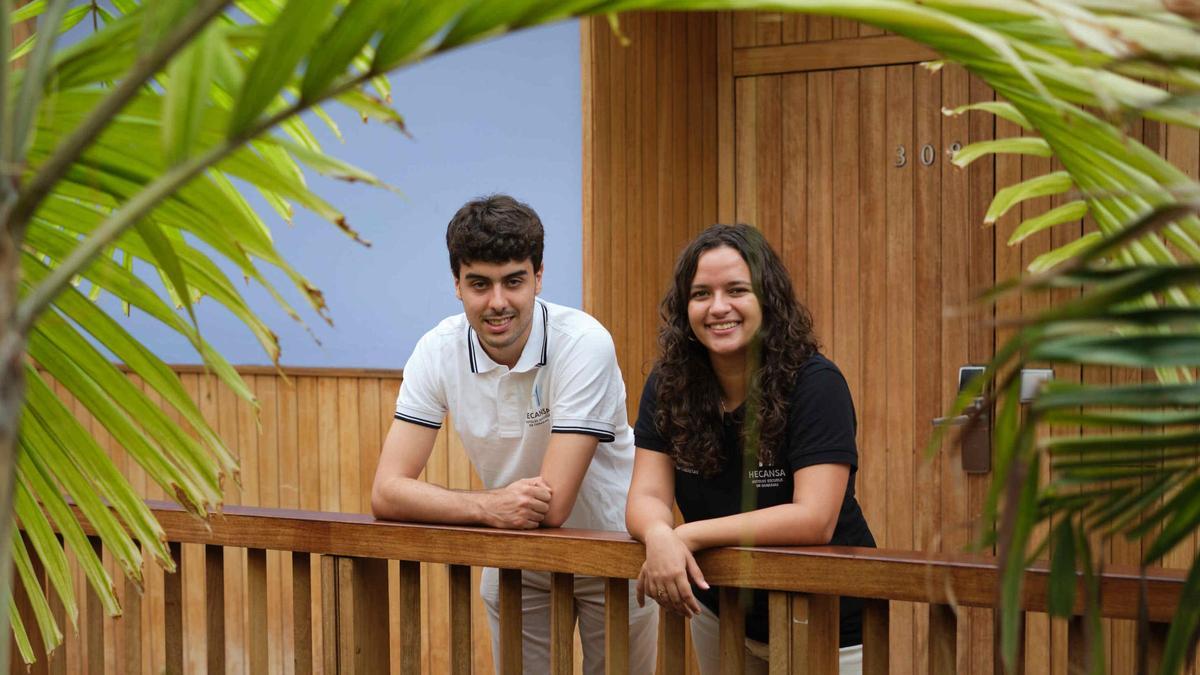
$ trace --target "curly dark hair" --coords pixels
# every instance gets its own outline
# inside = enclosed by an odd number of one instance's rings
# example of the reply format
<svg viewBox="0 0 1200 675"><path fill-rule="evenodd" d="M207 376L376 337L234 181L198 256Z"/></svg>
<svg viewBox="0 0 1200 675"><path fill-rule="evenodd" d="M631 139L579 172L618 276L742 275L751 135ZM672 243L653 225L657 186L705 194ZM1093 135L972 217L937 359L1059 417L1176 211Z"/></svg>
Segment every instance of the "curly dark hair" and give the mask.
<svg viewBox="0 0 1200 675"><path fill-rule="evenodd" d="M448 223L446 239L452 273L458 278L461 264L474 262L501 263L530 259L535 272L541 268L544 245L544 230L538 215L531 207L509 196L496 194L475 199L462 206Z"/></svg>
<svg viewBox="0 0 1200 675"><path fill-rule="evenodd" d="M799 303L783 262L758 230L748 225L715 225L707 228L684 249L676 263L672 284L660 306L661 323L659 339L661 353L656 363L658 410L654 424L669 443L670 453L677 466L709 476L719 473L725 461L721 447L722 417L721 392L706 349L696 338L689 325L688 308L691 287L701 255L712 248L729 247L737 251L749 267L753 291L762 308L762 326L748 351L747 419L743 427L743 440L748 450L757 444L757 457L764 464L773 464L786 431L789 398L802 364L818 350L809 311Z"/></svg>

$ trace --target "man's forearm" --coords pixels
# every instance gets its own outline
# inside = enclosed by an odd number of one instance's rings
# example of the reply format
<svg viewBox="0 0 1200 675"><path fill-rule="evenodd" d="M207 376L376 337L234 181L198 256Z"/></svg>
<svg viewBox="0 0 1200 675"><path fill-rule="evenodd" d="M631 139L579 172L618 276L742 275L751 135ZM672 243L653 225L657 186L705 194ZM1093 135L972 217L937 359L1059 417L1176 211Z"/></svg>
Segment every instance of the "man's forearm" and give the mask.
<svg viewBox="0 0 1200 675"><path fill-rule="evenodd" d="M456 491L415 479L403 477L397 477L389 480L383 489L375 491L372 498L372 511L376 518L431 523L469 525L491 525L491 513L485 506L487 491Z"/></svg>

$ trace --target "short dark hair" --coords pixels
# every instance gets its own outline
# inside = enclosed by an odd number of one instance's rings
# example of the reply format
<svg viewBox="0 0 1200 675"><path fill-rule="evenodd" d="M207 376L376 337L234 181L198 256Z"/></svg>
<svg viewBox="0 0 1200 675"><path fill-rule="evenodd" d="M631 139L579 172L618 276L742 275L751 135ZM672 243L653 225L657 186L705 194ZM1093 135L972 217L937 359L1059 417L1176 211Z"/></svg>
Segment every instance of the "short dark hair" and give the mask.
<svg viewBox="0 0 1200 675"><path fill-rule="evenodd" d="M461 264L475 262L500 263L530 259L535 272L541 269L544 244L544 231L539 216L531 207L507 195L498 194L475 199L462 206L448 223L446 238L452 272L458 278Z"/></svg>

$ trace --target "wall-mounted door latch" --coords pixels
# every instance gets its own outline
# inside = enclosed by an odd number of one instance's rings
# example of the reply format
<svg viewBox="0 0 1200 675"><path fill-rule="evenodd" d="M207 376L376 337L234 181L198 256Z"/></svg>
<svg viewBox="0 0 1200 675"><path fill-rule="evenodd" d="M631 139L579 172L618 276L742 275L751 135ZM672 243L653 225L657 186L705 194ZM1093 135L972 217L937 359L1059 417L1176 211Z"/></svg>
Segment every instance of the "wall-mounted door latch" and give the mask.
<svg viewBox="0 0 1200 675"><path fill-rule="evenodd" d="M983 397L977 397L962 415L950 418L940 417L933 420L935 426L950 425L964 427L959 434L960 454L962 469L965 473L989 473L991 468L991 423L989 411L982 409ZM973 379L982 375L986 367L977 365L960 366L958 377L958 389L960 393L965 390Z"/></svg>
<svg viewBox="0 0 1200 675"><path fill-rule="evenodd" d="M947 425L964 427L959 435L961 466L965 473L989 473L991 468L991 423L989 411L982 409L983 398L978 396L962 415L950 418L940 417L933 420L935 426ZM1036 396L1043 384L1053 378L1053 370L1045 368L1027 368L1021 370L1021 380L1020 403L1025 404L1031 402ZM964 391L973 379L983 374L985 366L970 365L959 368L958 392Z"/></svg>

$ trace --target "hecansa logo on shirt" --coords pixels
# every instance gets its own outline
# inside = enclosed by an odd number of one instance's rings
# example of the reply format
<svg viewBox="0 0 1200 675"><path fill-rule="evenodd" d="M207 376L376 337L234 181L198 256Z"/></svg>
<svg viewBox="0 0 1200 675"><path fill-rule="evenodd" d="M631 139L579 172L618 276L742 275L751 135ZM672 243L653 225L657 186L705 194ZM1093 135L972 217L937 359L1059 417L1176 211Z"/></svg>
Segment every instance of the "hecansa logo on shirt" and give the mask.
<svg viewBox="0 0 1200 675"><path fill-rule="evenodd" d="M530 411L526 413L526 424L531 427L538 426L547 422L550 418L550 409L547 407L543 407L539 409Z"/></svg>
<svg viewBox="0 0 1200 675"><path fill-rule="evenodd" d="M759 489L779 487L782 484L788 473L782 468L778 467L767 467L747 471L748 477L754 486Z"/></svg>

